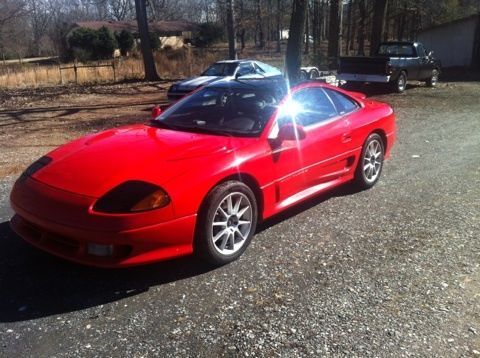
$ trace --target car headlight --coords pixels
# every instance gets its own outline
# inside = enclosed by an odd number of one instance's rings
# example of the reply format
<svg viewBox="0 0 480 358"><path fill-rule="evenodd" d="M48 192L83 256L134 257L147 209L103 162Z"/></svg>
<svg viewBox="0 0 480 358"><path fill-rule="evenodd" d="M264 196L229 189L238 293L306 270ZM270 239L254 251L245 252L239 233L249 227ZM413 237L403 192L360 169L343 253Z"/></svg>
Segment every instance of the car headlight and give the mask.
<svg viewBox="0 0 480 358"><path fill-rule="evenodd" d="M52 158L47 156L43 156L34 162L29 166L28 166L26 170L22 173L21 178L26 178L31 176L47 165L52 162Z"/></svg>
<svg viewBox="0 0 480 358"><path fill-rule="evenodd" d="M133 213L152 210L164 207L170 203L170 199L167 193L162 189L156 185L141 181L132 180L119 185L108 192L103 196L94 204L93 209L94 211L107 213Z"/></svg>

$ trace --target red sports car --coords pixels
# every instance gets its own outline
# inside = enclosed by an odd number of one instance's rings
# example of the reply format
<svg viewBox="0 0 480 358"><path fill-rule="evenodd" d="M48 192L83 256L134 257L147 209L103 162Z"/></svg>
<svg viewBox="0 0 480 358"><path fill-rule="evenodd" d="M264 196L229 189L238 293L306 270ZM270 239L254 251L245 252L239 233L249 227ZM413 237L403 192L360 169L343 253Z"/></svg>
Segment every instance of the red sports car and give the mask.
<svg viewBox="0 0 480 358"><path fill-rule="evenodd" d="M395 141L395 116L389 105L366 99L362 94L349 92L317 82L306 83L287 90L285 82L265 80L227 80L208 85L176 103L148 123L113 129L79 139L60 147L33 163L16 182L11 194L11 203L16 214L11 221L12 229L31 244L52 254L84 264L106 267L121 267L148 263L194 253L215 264L224 264L236 259L245 251L255 232L257 223L302 201L351 180L364 189L371 187L379 180L383 164Z"/></svg>

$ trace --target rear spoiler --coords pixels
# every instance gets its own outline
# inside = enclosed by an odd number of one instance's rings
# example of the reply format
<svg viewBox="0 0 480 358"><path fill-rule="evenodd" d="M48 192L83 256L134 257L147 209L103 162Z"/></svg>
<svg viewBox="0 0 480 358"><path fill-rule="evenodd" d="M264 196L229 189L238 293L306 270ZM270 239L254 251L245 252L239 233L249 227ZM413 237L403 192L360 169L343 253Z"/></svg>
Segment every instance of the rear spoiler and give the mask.
<svg viewBox="0 0 480 358"><path fill-rule="evenodd" d="M358 99L363 100L367 98L367 95L363 93L359 92L355 92L349 91L348 90L346 91L354 97Z"/></svg>

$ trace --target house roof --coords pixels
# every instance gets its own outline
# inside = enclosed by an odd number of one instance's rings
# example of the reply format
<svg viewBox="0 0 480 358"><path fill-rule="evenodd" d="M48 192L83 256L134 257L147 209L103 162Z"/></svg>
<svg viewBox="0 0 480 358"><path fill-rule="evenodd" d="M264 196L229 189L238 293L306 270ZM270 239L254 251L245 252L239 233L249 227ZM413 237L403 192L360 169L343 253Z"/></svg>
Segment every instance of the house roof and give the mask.
<svg viewBox="0 0 480 358"><path fill-rule="evenodd" d="M138 31L137 21L86 21L82 22L76 22L72 24L72 28L87 28L97 30L102 27L106 27L112 31L119 31L126 30L134 33ZM186 21L156 21L154 22L149 22L149 31L153 31L161 33L181 32L188 31L194 31L198 25L194 23Z"/></svg>
<svg viewBox="0 0 480 358"><path fill-rule="evenodd" d="M434 25L424 29L419 30L420 33L428 31L439 28L445 27L459 23L468 21L473 20L475 20L480 21L480 14L476 14L465 17L457 19L452 21L436 25Z"/></svg>

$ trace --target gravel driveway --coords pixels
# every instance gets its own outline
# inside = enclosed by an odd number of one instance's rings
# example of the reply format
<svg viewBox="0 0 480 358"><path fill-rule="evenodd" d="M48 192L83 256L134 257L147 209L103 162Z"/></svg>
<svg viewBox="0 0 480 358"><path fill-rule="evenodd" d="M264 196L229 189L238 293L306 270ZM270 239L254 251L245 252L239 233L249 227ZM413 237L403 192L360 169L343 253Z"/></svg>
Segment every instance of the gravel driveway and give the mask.
<svg viewBox="0 0 480 358"><path fill-rule="evenodd" d="M202 357L225 356L419 356L480 357L480 82L442 84L436 89L412 86L402 95L377 93L373 97L392 104L398 116L398 141L377 186L368 191L356 192L347 186L303 204L263 224L244 256L236 262L213 270L190 258L120 271L90 269L65 262L42 253L23 243L9 229L8 193L13 180L10 175L0 180L0 357L143 356Z"/></svg>

